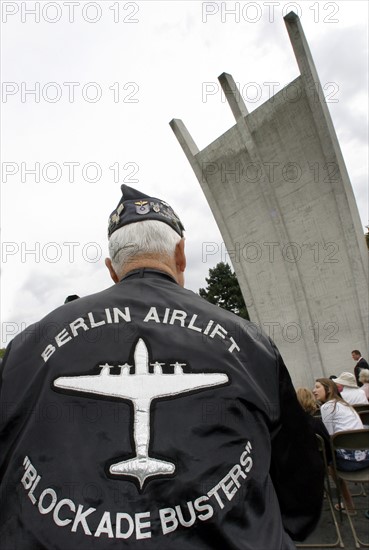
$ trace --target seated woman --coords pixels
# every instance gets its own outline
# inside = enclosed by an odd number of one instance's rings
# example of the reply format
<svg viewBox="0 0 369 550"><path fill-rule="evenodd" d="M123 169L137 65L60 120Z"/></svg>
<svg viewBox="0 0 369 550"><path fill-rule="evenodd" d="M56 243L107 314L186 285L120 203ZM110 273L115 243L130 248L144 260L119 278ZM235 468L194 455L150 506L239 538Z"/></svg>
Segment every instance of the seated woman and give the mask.
<svg viewBox="0 0 369 550"><path fill-rule="evenodd" d="M332 455L330 441L330 436L321 418L314 416L314 415L319 409L319 407L313 393L310 389L301 387L296 390L296 394L299 402L301 406L307 414L307 418L315 433L321 436L324 442L325 451L328 464L332 463Z"/></svg>
<svg viewBox="0 0 369 550"><path fill-rule="evenodd" d="M355 410L338 395L336 384L332 380L325 378L319 378L316 381L313 391L315 398L322 404L320 409L323 422L329 434L332 435L341 431L363 429L363 425L359 416ZM338 469L349 471L359 470L369 466L369 451L358 451L352 450L340 449L336 451L336 462ZM341 490L346 506L347 513L351 514L355 514L354 504L350 493L346 484L343 480L339 480Z"/></svg>

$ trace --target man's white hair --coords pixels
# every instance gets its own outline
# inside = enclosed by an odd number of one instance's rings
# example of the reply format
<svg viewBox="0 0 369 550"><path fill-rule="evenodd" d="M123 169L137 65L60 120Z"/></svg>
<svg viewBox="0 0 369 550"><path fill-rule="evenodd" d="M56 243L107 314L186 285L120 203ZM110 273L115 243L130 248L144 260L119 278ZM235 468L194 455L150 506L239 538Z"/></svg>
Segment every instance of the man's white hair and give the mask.
<svg viewBox="0 0 369 550"><path fill-rule="evenodd" d="M146 220L141 222L133 223L124 226L115 231L111 236L109 240L109 255L114 269L119 277L124 270L125 266L134 260L139 256L164 256L168 258L172 258L177 244L181 239L180 235L164 222L152 220Z"/></svg>

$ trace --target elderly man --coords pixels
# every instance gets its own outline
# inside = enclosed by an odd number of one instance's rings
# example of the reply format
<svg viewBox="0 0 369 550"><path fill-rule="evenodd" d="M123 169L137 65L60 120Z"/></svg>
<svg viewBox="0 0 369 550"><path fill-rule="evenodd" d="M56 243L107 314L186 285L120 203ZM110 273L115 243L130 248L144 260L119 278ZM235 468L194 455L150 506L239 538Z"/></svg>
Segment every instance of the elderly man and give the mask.
<svg viewBox="0 0 369 550"><path fill-rule="evenodd" d="M364 391L357 386L355 377L352 373L348 372L344 372L339 375L339 377L333 380L336 385L339 392L344 400L348 403L352 405L364 404L368 404L368 400Z"/></svg>
<svg viewBox="0 0 369 550"><path fill-rule="evenodd" d="M101 550L124 548L172 550L229 549L289 550L295 547L290 537L302 540L314 527L320 515L323 481L322 466L313 434L298 403L286 368L274 344L253 325L183 289L186 263L182 223L167 203L123 185L123 195L109 222L109 258L105 261L115 285L102 292L66 303L12 341L3 364L1 397L5 406L1 430L2 480L0 500L2 550L16 549Z"/></svg>

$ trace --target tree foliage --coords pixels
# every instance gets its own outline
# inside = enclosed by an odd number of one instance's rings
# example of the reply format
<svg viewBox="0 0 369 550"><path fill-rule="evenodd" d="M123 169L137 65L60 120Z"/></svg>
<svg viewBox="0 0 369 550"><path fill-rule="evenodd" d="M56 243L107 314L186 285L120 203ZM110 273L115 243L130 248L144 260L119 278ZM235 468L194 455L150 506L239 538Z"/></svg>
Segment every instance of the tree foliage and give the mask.
<svg viewBox="0 0 369 550"><path fill-rule="evenodd" d="M243 298L237 278L234 272L232 272L230 266L223 262L219 262L213 269L209 268L209 277L206 278L207 285L206 289L202 288L199 289L199 295L203 298L212 303L230 311L245 319L249 319L247 308Z"/></svg>

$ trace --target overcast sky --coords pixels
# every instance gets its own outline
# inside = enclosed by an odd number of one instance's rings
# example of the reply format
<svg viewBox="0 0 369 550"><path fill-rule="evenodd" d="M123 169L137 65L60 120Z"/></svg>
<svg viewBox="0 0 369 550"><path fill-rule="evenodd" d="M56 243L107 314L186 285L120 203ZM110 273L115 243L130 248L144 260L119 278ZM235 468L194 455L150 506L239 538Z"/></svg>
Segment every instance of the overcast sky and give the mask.
<svg viewBox="0 0 369 550"><path fill-rule="evenodd" d="M244 99L250 112L270 97L271 89L278 91L299 74L283 19L285 13L292 10L298 12L313 55L352 183L363 227L367 224L368 198L367 114L368 98L368 5L367 1L239 2L140 1L124 2L106 0L98 2L30 2L1 2L2 15L2 149L1 227L2 231L1 297L2 345L6 345L18 330L34 322L62 303L68 294L87 295L111 285L103 260L107 253L107 218L120 199L120 186L123 182L169 202L180 216L186 228L188 263L186 286L196 291L204 285L208 270L227 258L221 236L196 178L169 125L171 118L181 118L201 150L234 124L233 116L220 91L217 78L223 72L229 72L240 85ZM214 242L212 256L203 253Z"/></svg>

